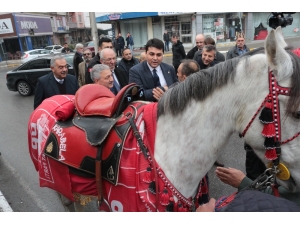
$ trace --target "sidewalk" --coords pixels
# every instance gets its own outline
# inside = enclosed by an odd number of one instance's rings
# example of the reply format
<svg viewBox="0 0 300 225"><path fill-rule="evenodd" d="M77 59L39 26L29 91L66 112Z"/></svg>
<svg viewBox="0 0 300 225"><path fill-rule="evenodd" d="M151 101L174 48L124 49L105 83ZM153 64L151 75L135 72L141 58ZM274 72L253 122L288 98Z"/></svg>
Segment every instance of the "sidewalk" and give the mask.
<svg viewBox="0 0 300 225"><path fill-rule="evenodd" d="M0 190L0 212L13 212L13 211L9 204L6 200L4 196Z"/></svg>

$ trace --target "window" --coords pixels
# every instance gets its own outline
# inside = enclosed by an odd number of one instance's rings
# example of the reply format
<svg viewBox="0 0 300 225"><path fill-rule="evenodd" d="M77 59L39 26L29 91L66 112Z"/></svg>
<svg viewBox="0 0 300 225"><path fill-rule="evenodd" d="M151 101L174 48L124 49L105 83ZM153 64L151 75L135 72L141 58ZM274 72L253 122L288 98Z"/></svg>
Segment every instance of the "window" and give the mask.
<svg viewBox="0 0 300 225"><path fill-rule="evenodd" d="M82 23L80 22L82 22L81 15L78 15L78 22Z"/></svg>
<svg viewBox="0 0 300 225"><path fill-rule="evenodd" d="M192 31L191 26L192 28L190 17L180 17L180 19L176 16L168 16L170 17L165 17L165 29L169 34L170 37L172 37L172 35L177 35L183 44L184 43L191 43L192 41Z"/></svg>
<svg viewBox="0 0 300 225"><path fill-rule="evenodd" d="M59 46L55 46L54 49L57 50L62 48Z"/></svg>
<svg viewBox="0 0 300 225"><path fill-rule="evenodd" d="M48 68L45 60L43 59L37 59L39 60L35 60L30 62L26 64L27 65L20 70L40 69Z"/></svg>

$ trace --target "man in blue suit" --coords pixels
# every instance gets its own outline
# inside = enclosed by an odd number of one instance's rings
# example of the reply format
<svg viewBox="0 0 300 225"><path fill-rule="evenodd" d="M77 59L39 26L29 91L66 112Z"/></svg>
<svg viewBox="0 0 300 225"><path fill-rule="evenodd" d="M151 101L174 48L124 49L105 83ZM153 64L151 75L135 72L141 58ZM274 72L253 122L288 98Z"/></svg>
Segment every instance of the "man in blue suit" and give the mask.
<svg viewBox="0 0 300 225"><path fill-rule="evenodd" d="M64 57L60 56L56 56L51 59L50 63L50 67L52 72L43 76L38 79L38 81L35 92L34 103L34 110L41 104L44 99L51 97L55 95L64 94L68 94L75 95L75 94L79 87L76 77L68 74L68 70L67 63Z"/></svg>
<svg viewBox="0 0 300 225"><path fill-rule="evenodd" d="M160 39L154 38L148 41L145 47L146 60L141 63L134 66L129 70L129 83L135 83L144 89L145 97L146 101L158 101L154 97L153 90L158 87L165 91L167 90L169 86L178 81L177 78L174 67L162 62L163 60L164 48L164 44Z"/></svg>

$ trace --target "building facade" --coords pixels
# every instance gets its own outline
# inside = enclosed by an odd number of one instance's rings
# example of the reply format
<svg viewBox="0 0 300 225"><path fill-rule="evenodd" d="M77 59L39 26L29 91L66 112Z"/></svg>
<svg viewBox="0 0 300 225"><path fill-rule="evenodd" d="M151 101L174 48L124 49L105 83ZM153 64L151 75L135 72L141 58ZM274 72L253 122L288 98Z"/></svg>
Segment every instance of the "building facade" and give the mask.
<svg viewBox="0 0 300 225"><path fill-rule="evenodd" d="M217 44L235 42L235 37L237 32L244 32L247 41L259 40L263 40L271 29L268 24L268 20L272 14L264 12L249 12L247 13L241 12L160 12L126 12L122 13L112 13L96 17L96 23L107 23L112 24L112 32L114 37L119 31L125 37L128 31L132 34L135 48L143 48L147 41L152 38L156 38L163 39L163 34L166 29L170 35L177 34L185 47L191 47L195 45L195 36L200 33L214 38ZM292 14L293 20L292 25L286 26L283 30L284 37L289 37L300 36L300 13Z"/></svg>
<svg viewBox="0 0 300 225"><path fill-rule="evenodd" d="M8 14L0 14L0 22L1 26L0 37L3 41L0 51L1 58L4 58L4 52L7 52L13 54L18 51L22 52L33 49L38 48L42 48L48 45L52 44L52 35L53 35L50 18L49 16L41 16L21 14L13 13Z"/></svg>

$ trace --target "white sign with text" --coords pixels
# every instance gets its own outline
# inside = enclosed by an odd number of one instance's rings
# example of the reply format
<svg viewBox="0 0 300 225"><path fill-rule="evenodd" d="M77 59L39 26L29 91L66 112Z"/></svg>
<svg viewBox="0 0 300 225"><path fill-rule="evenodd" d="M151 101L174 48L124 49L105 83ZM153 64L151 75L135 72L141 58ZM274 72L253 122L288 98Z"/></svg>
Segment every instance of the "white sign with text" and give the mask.
<svg viewBox="0 0 300 225"><path fill-rule="evenodd" d="M12 19L8 18L6 19L0 19L0 34L14 33L14 32L11 20Z"/></svg>

